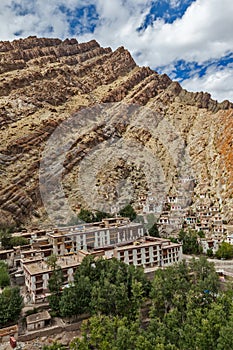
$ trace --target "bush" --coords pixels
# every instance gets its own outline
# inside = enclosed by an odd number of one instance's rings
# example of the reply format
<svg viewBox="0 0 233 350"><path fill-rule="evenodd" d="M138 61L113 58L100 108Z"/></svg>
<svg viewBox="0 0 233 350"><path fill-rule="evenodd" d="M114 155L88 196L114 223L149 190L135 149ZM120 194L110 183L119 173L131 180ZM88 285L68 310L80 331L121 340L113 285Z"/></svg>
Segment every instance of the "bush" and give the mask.
<svg viewBox="0 0 233 350"><path fill-rule="evenodd" d="M123 216L124 217L128 217L130 220L131 221L135 220L137 215L135 211L131 205L129 204L127 205L119 211L119 215Z"/></svg>
<svg viewBox="0 0 233 350"><path fill-rule="evenodd" d="M10 278L8 273L8 269L6 263L4 261L0 261L0 287L3 288L10 285Z"/></svg>
<svg viewBox="0 0 233 350"><path fill-rule="evenodd" d="M216 253L216 257L219 259L232 259L233 257L233 246L230 244L226 242L223 242L219 247L218 251Z"/></svg>

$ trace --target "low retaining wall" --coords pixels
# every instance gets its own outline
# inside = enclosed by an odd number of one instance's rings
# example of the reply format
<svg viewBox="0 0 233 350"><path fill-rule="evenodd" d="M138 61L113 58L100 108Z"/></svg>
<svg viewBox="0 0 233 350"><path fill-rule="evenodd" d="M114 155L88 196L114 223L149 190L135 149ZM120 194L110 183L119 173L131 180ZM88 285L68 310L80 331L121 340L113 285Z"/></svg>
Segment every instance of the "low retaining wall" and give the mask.
<svg viewBox="0 0 233 350"><path fill-rule="evenodd" d="M69 332L74 331L82 329L81 328L82 321L89 318L89 315L85 314L86 315L81 315L77 318L77 322L69 324L65 324L61 319L58 319L58 325L53 326L42 329L35 331L30 332L18 336L18 340L19 342L23 342L30 341L36 338L41 337L50 336L64 332Z"/></svg>
<svg viewBox="0 0 233 350"><path fill-rule="evenodd" d="M28 333L24 335L19 335L18 337L18 341L20 342L24 342L32 340L39 337L50 336L52 335L61 333L63 331L63 327L59 326L55 326L53 327L45 328L38 331Z"/></svg>
<svg viewBox="0 0 233 350"><path fill-rule="evenodd" d="M0 343L8 342L10 338L10 336L13 336L16 340L18 337L18 325L14 325L12 326L0 329Z"/></svg>

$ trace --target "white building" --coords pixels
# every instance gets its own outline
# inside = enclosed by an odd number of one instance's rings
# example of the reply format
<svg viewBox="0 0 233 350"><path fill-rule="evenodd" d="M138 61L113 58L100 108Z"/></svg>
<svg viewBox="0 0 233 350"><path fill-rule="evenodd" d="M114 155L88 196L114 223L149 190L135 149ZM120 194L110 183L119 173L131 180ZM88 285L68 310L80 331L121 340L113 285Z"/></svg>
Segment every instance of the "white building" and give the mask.
<svg viewBox="0 0 233 350"><path fill-rule="evenodd" d="M182 260L182 245L174 243L167 239L158 238L147 236L148 237L143 237L131 243L116 247L113 252L113 256L127 264L132 264L136 266L143 266L144 268L153 267L159 267L168 266L178 262Z"/></svg>

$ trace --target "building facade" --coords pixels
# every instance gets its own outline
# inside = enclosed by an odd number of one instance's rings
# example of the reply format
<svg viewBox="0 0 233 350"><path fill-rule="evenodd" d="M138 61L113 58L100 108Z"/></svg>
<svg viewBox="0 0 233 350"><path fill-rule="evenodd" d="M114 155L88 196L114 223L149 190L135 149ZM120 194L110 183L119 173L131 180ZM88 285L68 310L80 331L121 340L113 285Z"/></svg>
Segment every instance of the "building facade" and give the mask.
<svg viewBox="0 0 233 350"><path fill-rule="evenodd" d="M135 266L143 266L144 268L155 267L163 267L171 265L178 262L182 260L182 244L175 244L168 240L160 238L150 237L142 237L136 241L120 246L119 246L114 249L113 256L127 264L132 264Z"/></svg>

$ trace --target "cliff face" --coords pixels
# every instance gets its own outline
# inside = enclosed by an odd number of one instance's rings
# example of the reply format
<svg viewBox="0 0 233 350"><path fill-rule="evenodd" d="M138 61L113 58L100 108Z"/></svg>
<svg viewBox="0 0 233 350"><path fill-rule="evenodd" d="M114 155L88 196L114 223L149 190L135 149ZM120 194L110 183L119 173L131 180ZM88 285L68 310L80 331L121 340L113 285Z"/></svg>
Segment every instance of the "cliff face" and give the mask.
<svg viewBox="0 0 233 350"><path fill-rule="evenodd" d="M191 197L195 201L204 190L214 203L219 203L229 219L232 200L233 159L232 152L233 106L228 100L218 104L206 93L191 93L183 90L179 84L170 80L167 75L159 75L147 67L138 67L127 50L122 47L113 52L110 48L101 48L95 40L79 44L76 39L65 40L30 37L26 39L9 42L0 42L0 169L1 176L0 189L0 223L42 223L46 217L38 177L42 152L54 130L64 121L89 107L92 113L97 113L96 106L107 106L113 111L110 119L104 117L104 107L101 116L92 128L86 123L82 124L82 131L67 151L62 178L65 193L74 212L82 205L93 207L97 195L103 201L114 201L119 195L117 188L119 182L130 183L132 187L122 186L121 191L126 187L131 190L120 195L122 202L131 196L136 204L147 196L150 191L160 183L159 176L163 174L163 191L169 192L177 190L176 181L182 174L176 159L181 152L185 153L196 184ZM118 144L123 141L122 151L114 152L109 145L116 137ZM130 144L126 150L131 152L132 158L124 159L124 146L130 139ZM58 210L56 198L62 207L62 198L54 196L54 211ZM93 154L100 160L87 165ZM87 184L95 186L95 196ZM98 157L98 152L103 153L105 160ZM80 178L81 170L86 172L86 176ZM127 106L123 111L119 105L130 106L131 112ZM145 150L150 152L150 156L144 156ZM149 180L149 172L156 181ZM160 168L160 174L153 169ZM85 198L84 192L91 192ZM138 111L141 117L135 117ZM146 165L154 163L152 167ZM101 169L100 162L104 164Z"/></svg>

